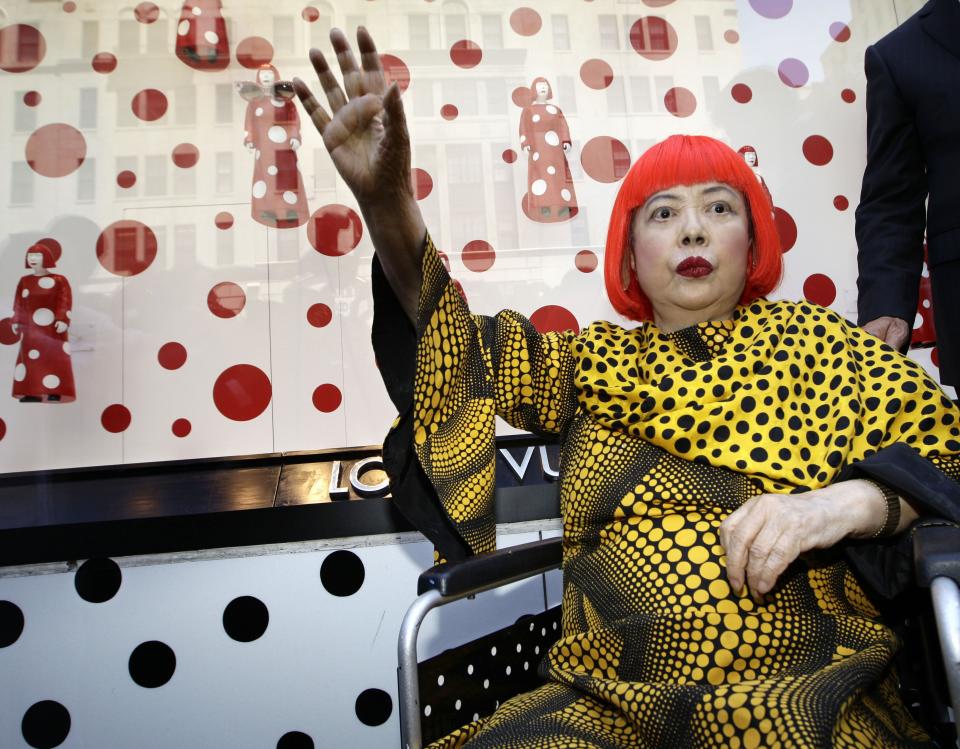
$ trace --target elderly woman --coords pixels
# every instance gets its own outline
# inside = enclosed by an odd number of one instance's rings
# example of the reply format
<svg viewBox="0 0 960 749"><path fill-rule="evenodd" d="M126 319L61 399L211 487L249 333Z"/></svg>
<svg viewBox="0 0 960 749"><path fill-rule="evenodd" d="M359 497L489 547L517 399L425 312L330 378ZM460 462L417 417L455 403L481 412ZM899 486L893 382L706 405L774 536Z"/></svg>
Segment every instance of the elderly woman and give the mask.
<svg viewBox="0 0 960 749"><path fill-rule="evenodd" d="M579 332L541 334L516 311L485 317L471 313L427 235L410 187L409 143L398 88L386 85L373 40L359 30L360 68L342 32L330 34L345 82L342 90L319 51L310 54L332 112L328 114L299 80L296 90L362 210L376 249L374 341L387 386L401 414L384 446L396 500L448 559L493 549L494 418L563 441L559 486L564 542L563 633L540 665L546 683L444 739L439 745L479 747L920 746L927 741L898 698L890 665L898 640L881 621L871 597L893 595L908 583L909 571L898 564L905 530L924 516L960 520L960 431L957 410L919 366L821 306L764 300L780 279L782 259L769 200L748 166L731 148L708 137L674 136L646 151L626 175L613 208L605 255L606 292L619 313L644 325L628 329L602 320Z"/></svg>

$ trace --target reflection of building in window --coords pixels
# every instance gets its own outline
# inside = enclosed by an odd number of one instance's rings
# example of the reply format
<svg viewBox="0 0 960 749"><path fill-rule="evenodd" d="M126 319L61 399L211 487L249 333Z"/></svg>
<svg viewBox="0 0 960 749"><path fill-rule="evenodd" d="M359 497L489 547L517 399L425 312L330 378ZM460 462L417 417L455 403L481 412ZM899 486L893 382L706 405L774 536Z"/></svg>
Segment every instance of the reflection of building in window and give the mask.
<svg viewBox="0 0 960 749"><path fill-rule="evenodd" d="M233 266L235 261L233 239L233 232L228 230L225 231L217 230L216 235L215 246L216 256L215 260L217 268L225 268Z"/></svg>
<svg viewBox="0 0 960 749"><path fill-rule="evenodd" d="M116 123L117 127L136 127L140 121L133 115L131 103L136 91L133 89L118 89L116 95Z"/></svg>
<svg viewBox="0 0 960 749"><path fill-rule="evenodd" d="M356 29L360 26L366 26L367 24L365 15L348 15L346 18L346 31L349 38L355 39L356 35ZM322 48L329 48L329 39L326 43Z"/></svg>
<svg viewBox="0 0 960 749"><path fill-rule="evenodd" d="M173 268L186 270L193 269L196 265L196 226L192 224L180 224L174 226L174 250L172 260Z"/></svg>
<svg viewBox="0 0 960 749"><path fill-rule="evenodd" d="M638 20L637 24L631 27L631 42L639 52L670 52L670 43L668 27L665 20L656 16L647 16Z"/></svg>
<svg viewBox="0 0 960 749"><path fill-rule="evenodd" d="M701 51L712 51L714 48L712 31L710 17L708 16L699 15L694 17L698 48Z"/></svg>
<svg viewBox="0 0 960 749"><path fill-rule="evenodd" d="M309 46L324 49L329 49L329 33L332 26L333 12L332 8L327 2L315 2L311 4L318 10L320 14L317 20L309 25L310 29Z"/></svg>
<svg viewBox="0 0 960 749"><path fill-rule="evenodd" d="M88 156L77 170L77 202L90 202L95 200L96 196L96 159Z"/></svg>
<svg viewBox="0 0 960 749"><path fill-rule="evenodd" d="M217 152L216 157L216 192L220 194L232 193L234 189L234 167L233 152L227 151L225 152Z"/></svg>
<svg viewBox="0 0 960 749"><path fill-rule="evenodd" d="M294 22L292 16L273 16L273 35L272 42L276 54L283 55L291 55L294 51Z"/></svg>
<svg viewBox="0 0 960 749"><path fill-rule="evenodd" d="M232 84L217 84L215 87L215 121L219 124L229 124L233 122L234 116L234 90Z"/></svg>
<svg viewBox="0 0 960 749"><path fill-rule="evenodd" d="M96 53L100 51L99 38L99 22L94 20L83 20L81 27L81 55L82 59L87 60L91 59Z"/></svg>
<svg viewBox="0 0 960 749"><path fill-rule="evenodd" d="M457 252L469 241L486 237L485 185L483 175L481 146L471 142L470 144L447 144L446 149L448 202L450 221L451 250Z"/></svg>
<svg viewBox="0 0 960 749"><path fill-rule="evenodd" d="M580 179L584 176L580 160L580 143L576 140L571 140L571 149L567 160L572 179L576 180Z"/></svg>
<svg viewBox="0 0 960 749"><path fill-rule="evenodd" d="M486 106L485 110L487 114L502 115L508 114L508 107L509 95L506 82L504 78L498 77L499 78L487 79L483 82L484 84L486 100Z"/></svg>
<svg viewBox="0 0 960 749"><path fill-rule="evenodd" d="M174 101L175 123L179 125L191 125L196 123L196 88L193 86L183 86L174 89Z"/></svg>
<svg viewBox="0 0 960 749"><path fill-rule="evenodd" d="M174 167L173 172L173 191L175 195L195 195L197 190L196 185L196 167L186 168Z"/></svg>
<svg viewBox="0 0 960 749"><path fill-rule="evenodd" d="M81 88L79 91L79 119L78 124L81 129L95 129L97 126L98 114L98 91L94 88Z"/></svg>
<svg viewBox="0 0 960 749"><path fill-rule="evenodd" d="M139 54L140 50L140 30L142 25L134 19L123 19L119 21L118 30L118 53L121 55Z"/></svg>
<svg viewBox="0 0 960 749"><path fill-rule="evenodd" d="M715 76L705 76L703 79L704 95L704 101L707 111L711 111L715 110L719 98L720 88L719 79Z"/></svg>
<svg viewBox="0 0 960 749"><path fill-rule="evenodd" d="M146 155L145 163L144 194L148 196L160 196L167 194L167 167L168 157L164 155Z"/></svg>
<svg viewBox="0 0 960 749"><path fill-rule="evenodd" d="M448 47L457 41L468 38L467 25L467 9L466 5L458 0L448 0L443 7L443 19L444 43Z"/></svg>
<svg viewBox="0 0 960 749"><path fill-rule="evenodd" d="M576 220L570 223L571 231L571 243L575 249L590 245L589 225L587 216L588 210L588 206L581 205Z"/></svg>
<svg viewBox="0 0 960 749"><path fill-rule="evenodd" d="M336 172L329 155L325 148L314 149L314 187L316 191L335 189L336 183Z"/></svg>
<svg viewBox="0 0 960 749"><path fill-rule="evenodd" d="M615 76L606 90L607 108L608 113L613 114L626 114L626 105L624 85L622 76Z"/></svg>
<svg viewBox="0 0 960 749"><path fill-rule="evenodd" d="M568 19L567 15L551 15L551 19L553 42L553 48L556 50L567 50L571 49Z"/></svg>
<svg viewBox="0 0 960 749"><path fill-rule="evenodd" d="M295 261L299 258L300 244L300 233L295 231L280 231L275 233L276 241L276 254L275 261L286 262Z"/></svg>
<svg viewBox="0 0 960 749"><path fill-rule="evenodd" d="M503 45L502 20L501 15L487 14L481 15L481 28L482 48L491 50L494 49L501 49Z"/></svg>
<svg viewBox="0 0 960 749"><path fill-rule="evenodd" d="M631 112L640 113L648 113L652 111L651 100L651 83L649 77L645 76L631 76L630 81L631 107Z"/></svg>
<svg viewBox="0 0 960 749"><path fill-rule="evenodd" d="M620 44L617 16L609 14L599 14L597 18L599 30L600 44L600 49L620 49Z"/></svg>
<svg viewBox="0 0 960 749"><path fill-rule="evenodd" d="M424 14L408 14L407 17L409 44L409 49L429 49L431 45L430 34L430 19L428 15Z"/></svg>
<svg viewBox="0 0 960 749"><path fill-rule="evenodd" d="M656 94L656 102L658 106L663 104L667 91L674 87L674 80L672 76L655 76L654 81Z"/></svg>
<svg viewBox="0 0 960 749"><path fill-rule="evenodd" d="M26 91L15 91L13 101L14 123L14 132L32 132L36 127L37 119L36 108L25 106L23 99Z"/></svg>
<svg viewBox="0 0 960 749"><path fill-rule="evenodd" d="M411 82L410 88L412 95L413 103L413 115L419 117L436 117L437 111L435 108L434 95L434 83L431 79L418 77Z"/></svg>
<svg viewBox="0 0 960 749"><path fill-rule="evenodd" d="M515 194L514 177L514 171L512 166L503 162L501 155L501 150L497 144L490 144L490 158L493 166L494 218L496 225L496 249L518 248L517 199Z"/></svg>
<svg viewBox="0 0 960 749"><path fill-rule="evenodd" d="M115 175L125 171L130 171L137 175L138 165L138 158L135 156L120 156L115 159ZM115 196L124 198L135 197L139 194L139 180L128 188L123 188L118 184L116 185Z"/></svg>
<svg viewBox="0 0 960 749"><path fill-rule="evenodd" d="M475 79L446 79L441 81L441 92L443 104L452 103L458 107L460 116L475 116L479 113L478 100L478 83Z"/></svg>
<svg viewBox="0 0 960 749"><path fill-rule="evenodd" d="M558 75L556 79L557 87L557 102L567 116L577 113L576 92L576 88L573 76Z"/></svg>
<svg viewBox="0 0 960 749"><path fill-rule="evenodd" d="M420 203L420 208L425 222L437 236L441 238L444 224L443 219L445 213L442 209L441 198L446 187L438 178L440 174L438 166L437 146L427 143L415 143L412 166L426 171L434 181L433 189L429 197Z"/></svg>
<svg viewBox="0 0 960 749"><path fill-rule="evenodd" d="M29 205L33 203L34 199L34 172L25 161L12 161L10 192L10 205Z"/></svg>
<svg viewBox="0 0 960 749"><path fill-rule="evenodd" d="M148 25L141 24L145 29L147 36L147 53L153 55L165 55L169 52L171 52L175 42L173 38L169 36L168 27L168 23L165 18L161 18L156 21Z"/></svg>

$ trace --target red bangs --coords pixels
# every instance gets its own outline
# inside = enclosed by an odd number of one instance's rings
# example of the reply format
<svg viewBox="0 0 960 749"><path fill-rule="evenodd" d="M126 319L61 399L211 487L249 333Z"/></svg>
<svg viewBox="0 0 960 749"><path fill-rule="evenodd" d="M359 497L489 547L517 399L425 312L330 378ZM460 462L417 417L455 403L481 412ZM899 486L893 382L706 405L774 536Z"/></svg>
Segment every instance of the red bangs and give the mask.
<svg viewBox="0 0 960 749"><path fill-rule="evenodd" d="M624 179L613 206L607 237L604 262L605 284L609 300L619 314L636 321L653 320L653 312L649 300L640 288L635 274L631 272L628 288L624 291L623 282L629 265L625 263L632 249L630 235L633 212L653 194L674 185L690 185L706 182L722 182L738 190L745 200L749 210L754 257L739 304L747 304L767 294L777 286L782 276L782 254L771 202L763 186L741 156L726 144L709 136L674 135L648 149L633 165Z"/></svg>

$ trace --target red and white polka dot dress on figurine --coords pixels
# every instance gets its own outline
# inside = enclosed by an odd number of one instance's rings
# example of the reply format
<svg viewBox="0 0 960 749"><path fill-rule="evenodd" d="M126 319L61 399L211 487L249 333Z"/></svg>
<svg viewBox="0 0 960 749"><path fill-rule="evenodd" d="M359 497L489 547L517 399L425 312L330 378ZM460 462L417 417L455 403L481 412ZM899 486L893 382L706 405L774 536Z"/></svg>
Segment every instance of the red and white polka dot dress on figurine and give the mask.
<svg viewBox="0 0 960 749"><path fill-rule="evenodd" d="M566 221L577 215L578 209L574 187L565 152L571 145L570 131L562 111L555 104L547 103L552 97L552 90L546 78L538 77L533 82L530 89L531 101L523 109L520 125L520 145L528 154L528 167L527 192L522 201L523 212L532 220L543 223Z"/></svg>
<svg viewBox="0 0 960 749"><path fill-rule="evenodd" d="M57 263L53 251L45 245L35 244L26 251L25 266L33 272L21 278L16 290L11 321L14 333L20 336L20 349L15 366L12 396L23 402L73 402L76 398L68 337L72 300L71 290L66 277L48 271Z"/></svg>
<svg viewBox="0 0 960 749"><path fill-rule="evenodd" d="M249 83L240 85L239 91L248 101L245 122L244 145L254 154L254 170L252 184L252 218L265 226L276 228L293 228L303 225L310 216L296 153L301 144L300 121L293 98L277 98L274 84L279 80L278 72L272 65L267 64L260 67L257 74L258 91L250 92L252 88Z"/></svg>
<svg viewBox="0 0 960 749"><path fill-rule="evenodd" d="M743 157L745 161L750 167L773 204L773 199L767 184L759 169L759 162L758 155L754 147L750 145L743 145L738 151Z"/></svg>
<svg viewBox="0 0 960 749"><path fill-rule="evenodd" d="M923 268L920 280L918 307L910 342L910 348L928 347L936 345L936 333L934 325L934 315L931 284L928 266L928 253L926 244L924 244L924 257Z"/></svg>
<svg viewBox="0 0 960 749"><path fill-rule="evenodd" d="M176 48L176 56L189 67L202 71L217 71L225 69L230 63L229 43L226 24L222 14L222 4L220 0L186 0L183 5L177 27Z"/></svg>

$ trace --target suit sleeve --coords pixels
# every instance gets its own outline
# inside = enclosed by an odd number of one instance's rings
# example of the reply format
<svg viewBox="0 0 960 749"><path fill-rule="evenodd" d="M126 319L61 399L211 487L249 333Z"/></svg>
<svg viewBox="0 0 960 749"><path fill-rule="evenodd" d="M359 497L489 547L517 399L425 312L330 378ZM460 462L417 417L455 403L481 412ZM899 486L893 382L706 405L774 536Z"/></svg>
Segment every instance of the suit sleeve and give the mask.
<svg viewBox="0 0 960 749"><path fill-rule="evenodd" d="M867 81L867 162L862 184L861 198L856 213L856 236L858 247L858 320L861 325L884 315L904 319L912 326L918 304L919 282L923 258L922 248L926 218L925 211L927 184L923 155L913 113L903 97L885 61L875 45L866 49L865 66Z"/></svg>

